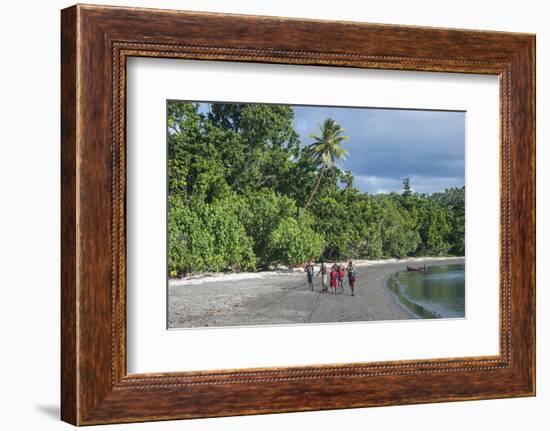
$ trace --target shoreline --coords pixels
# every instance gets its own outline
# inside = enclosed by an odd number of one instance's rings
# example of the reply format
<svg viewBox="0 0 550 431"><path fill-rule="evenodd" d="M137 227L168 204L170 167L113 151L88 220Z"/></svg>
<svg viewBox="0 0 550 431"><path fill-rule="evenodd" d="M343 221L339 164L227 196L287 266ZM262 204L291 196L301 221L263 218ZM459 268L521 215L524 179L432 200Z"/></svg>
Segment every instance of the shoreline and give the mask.
<svg viewBox="0 0 550 431"><path fill-rule="evenodd" d="M168 284L168 328L192 328L298 324L375 321L393 321L420 318L405 306L387 286L388 278L394 273L404 269L409 264L425 264L439 265L454 262L464 262L464 258L411 258L402 260L360 261L356 263L357 278L355 296L351 297L351 293L346 278L344 292L333 294L321 291L321 276L314 277L314 292L310 291L303 269L280 271L265 271L257 273L236 273L190 279L170 280Z"/></svg>
<svg viewBox="0 0 550 431"><path fill-rule="evenodd" d="M443 318L447 319L460 318L464 318L464 313L462 313L437 302L432 302L429 300L416 300L411 298L403 291L399 281L399 275L401 271L389 275L386 279L386 286L396 299L402 306L421 319L439 319ZM447 260L443 265L454 264L465 264L465 258L460 259ZM391 287L390 285L390 280L396 276L396 279ZM429 265L432 267L436 267L440 265Z"/></svg>
<svg viewBox="0 0 550 431"><path fill-rule="evenodd" d="M410 316L410 319L422 319L422 317L415 313L408 307L400 301L399 297L389 288L388 283L390 278L396 272L386 273L382 283L384 288L389 292L391 297L394 301L397 306L398 306L406 313Z"/></svg>
<svg viewBox="0 0 550 431"><path fill-rule="evenodd" d="M234 281L259 278L263 278L267 276L300 274L304 272L304 266L300 266L293 268L289 268L284 265L274 269L249 272L245 271L209 272L199 273L185 277L175 278L168 278L169 284L176 285L197 285L206 282L218 282L236 280ZM356 267L375 266L381 265L419 263L424 263L428 261L434 261L432 262L460 259L464 260L465 256L433 257L425 256L423 257L412 257L401 259L394 258L382 259L369 259L353 260ZM335 263L342 263L347 264L347 261L326 261L325 264L329 266ZM319 270L320 262L314 263L316 273Z"/></svg>

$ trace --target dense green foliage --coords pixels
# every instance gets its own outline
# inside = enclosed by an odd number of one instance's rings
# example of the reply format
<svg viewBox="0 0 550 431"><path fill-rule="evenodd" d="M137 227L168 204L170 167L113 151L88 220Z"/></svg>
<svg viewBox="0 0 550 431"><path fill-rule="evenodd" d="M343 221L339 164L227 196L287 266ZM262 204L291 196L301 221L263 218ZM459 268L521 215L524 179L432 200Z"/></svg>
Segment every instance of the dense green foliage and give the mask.
<svg viewBox="0 0 550 431"><path fill-rule="evenodd" d="M293 112L291 107L279 105L231 104L210 104L208 112L199 111L199 104L185 102L170 102L168 107L168 258L171 277L201 271L218 271L228 269L251 270L281 263L292 266L323 257L329 259L400 257L419 255L464 255L464 188L454 188L430 195L415 193L408 178L403 180L403 192L373 195L361 192L353 184L354 178L352 172L339 170L336 162L347 153L340 145L345 138L341 127L329 119L324 122L314 144L303 147L293 126Z"/></svg>

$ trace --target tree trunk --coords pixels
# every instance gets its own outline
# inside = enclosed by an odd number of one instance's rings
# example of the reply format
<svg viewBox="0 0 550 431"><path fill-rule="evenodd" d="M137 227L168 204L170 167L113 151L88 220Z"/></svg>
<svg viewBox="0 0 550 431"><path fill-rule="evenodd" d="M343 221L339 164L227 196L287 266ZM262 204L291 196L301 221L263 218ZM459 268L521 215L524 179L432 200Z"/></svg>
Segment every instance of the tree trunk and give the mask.
<svg viewBox="0 0 550 431"><path fill-rule="evenodd" d="M317 191L320 184L320 182L324 173L324 172L326 165L327 164L323 163L321 170L319 173L318 179L314 188L311 193L309 198L304 208L305 209L307 209L310 205L314 196Z"/></svg>

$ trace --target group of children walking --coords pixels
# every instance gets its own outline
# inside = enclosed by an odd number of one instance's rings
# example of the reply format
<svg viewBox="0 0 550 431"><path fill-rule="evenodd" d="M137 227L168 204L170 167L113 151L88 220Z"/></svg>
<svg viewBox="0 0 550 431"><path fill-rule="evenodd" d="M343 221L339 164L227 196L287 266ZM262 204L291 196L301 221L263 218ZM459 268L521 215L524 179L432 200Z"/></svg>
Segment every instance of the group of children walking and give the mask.
<svg viewBox="0 0 550 431"><path fill-rule="evenodd" d="M330 278L330 286L332 294L336 293L337 287L344 293L344 282L346 275L346 270L347 272L348 281L351 291L351 296L354 296L354 292L356 276L355 266L353 262L349 260L347 267L342 264L334 263L331 267L329 273L328 266L322 261L317 275L321 274L322 286L322 291L328 291L329 285L329 276ZM311 260L305 266L309 288L313 291L313 279L315 275L315 266Z"/></svg>

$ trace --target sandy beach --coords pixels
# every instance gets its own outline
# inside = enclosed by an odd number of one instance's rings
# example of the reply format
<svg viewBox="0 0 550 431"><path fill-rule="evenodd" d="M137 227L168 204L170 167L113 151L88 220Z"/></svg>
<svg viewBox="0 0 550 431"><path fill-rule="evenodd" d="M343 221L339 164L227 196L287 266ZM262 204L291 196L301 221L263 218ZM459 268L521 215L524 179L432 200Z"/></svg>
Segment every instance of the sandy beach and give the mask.
<svg viewBox="0 0 550 431"><path fill-rule="evenodd" d="M321 275L314 277L314 292L309 291L304 270L286 270L251 273L217 274L209 276L170 280L168 288L168 328L181 328L320 323L414 319L418 318L402 305L386 286L388 277L398 271L405 269L407 265L418 266L424 265L431 266L465 262L463 258L420 258L412 259L356 262L356 280L355 296L351 297L351 292L346 279L344 292L333 294L321 291Z"/></svg>

